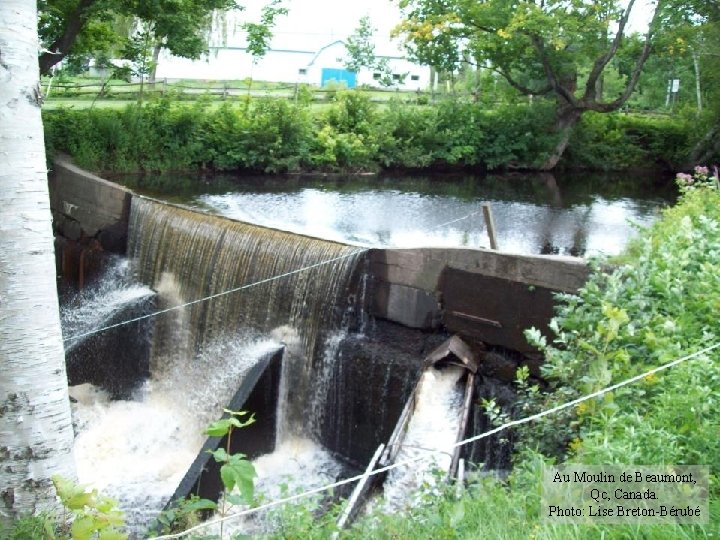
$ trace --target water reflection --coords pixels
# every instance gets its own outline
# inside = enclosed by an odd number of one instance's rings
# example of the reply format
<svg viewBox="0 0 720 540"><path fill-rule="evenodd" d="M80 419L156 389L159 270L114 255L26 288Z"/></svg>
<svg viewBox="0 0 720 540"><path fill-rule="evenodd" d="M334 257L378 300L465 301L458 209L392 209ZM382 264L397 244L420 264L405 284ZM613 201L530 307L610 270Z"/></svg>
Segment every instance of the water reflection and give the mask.
<svg viewBox="0 0 720 540"><path fill-rule="evenodd" d="M127 177L120 179L128 186L158 196L158 192L173 192L171 200L244 221L327 239L378 247L490 247L480 205L484 201L492 204L500 250L509 252L578 255L619 253L636 230L633 223L643 226L654 222L660 208L672 202L674 193L669 179L583 175L579 178L546 174L477 177L456 176L332 178L278 177L267 178L227 177Z"/></svg>

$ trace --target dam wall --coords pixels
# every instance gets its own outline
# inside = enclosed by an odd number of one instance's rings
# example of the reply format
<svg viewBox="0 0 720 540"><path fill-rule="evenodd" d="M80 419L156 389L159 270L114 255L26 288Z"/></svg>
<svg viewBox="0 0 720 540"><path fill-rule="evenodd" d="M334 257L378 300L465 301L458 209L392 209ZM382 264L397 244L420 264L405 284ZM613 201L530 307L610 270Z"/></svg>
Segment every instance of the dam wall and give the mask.
<svg viewBox="0 0 720 540"><path fill-rule="evenodd" d="M366 267L369 285L365 298L365 307L372 316L422 331L442 331L459 334L468 340L505 347L521 352L532 352L523 335L523 330L532 326L545 330L553 314L553 293L558 292L575 292L588 277L588 267L584 260L573 257L513 254L484 249L442 248L415 248L411 249L368 249ZM129 210L134 193L72 164L68 157L59 156L49 176L52 212L57 241L58 267L66 279L87 279L92 270L90 263L108 252L126 254L127 248ZM217 222L238 223L228 218L216 218Z"/></svg>

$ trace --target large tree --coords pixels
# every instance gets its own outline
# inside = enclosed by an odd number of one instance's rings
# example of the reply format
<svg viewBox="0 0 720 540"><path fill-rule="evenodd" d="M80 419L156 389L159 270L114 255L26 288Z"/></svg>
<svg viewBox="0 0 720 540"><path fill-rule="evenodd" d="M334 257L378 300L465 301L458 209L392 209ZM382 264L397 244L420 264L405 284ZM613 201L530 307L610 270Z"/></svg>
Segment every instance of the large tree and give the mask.
<svg viewBox="0 0 720 540"><path fill-rule="evenodd" d="M0 463L0 521L12 520L20 513L31 513L53 505L55 500L50 477L57 473L69 478L75 478L72 452L73 436L55 277L55 264L42 125L41 120L38 63L37 15L35 2L27 0L1 0L0 6L0 237L3 243L0 252Z"/></svg>
<svg viewBox="0 0 720 540"><path fill-rule="evenodd" d="M608 112L617 110L624 105L632 93L651 50L652 42L664 0L658 0L653 17L623 88L617 95L604 99L602 88L603 75L625 43L628 31L628 22L636 0L630 0L624 8L615 0L410 0L399 0L405 19L399 28L410 50L417 59L430 65L454 66L462 56L476 59L478 63L497 72L516 90L526 95L549 96L556 100L558 141L553 153L541 168L548 170L554 168L567 146L572 129L586 111Z"/></svg>
<svg viewBox="0 0 720 540"><path fill-rule="evenodd" d="M42 0L38 3L41 15L39 29L41 39L46 48L40 57L40 69L43 74L48 73L50 68L70 54L92 53L109 45L116 44L127 36L118 36L114 27L117 17L128 17L138 21L152 41L151 47L158 51L162 48L166 48L175 55L195 59L200 57L207 49L206 36L212 12L216 10L227 10L239 7L234 0Z"/></svg>

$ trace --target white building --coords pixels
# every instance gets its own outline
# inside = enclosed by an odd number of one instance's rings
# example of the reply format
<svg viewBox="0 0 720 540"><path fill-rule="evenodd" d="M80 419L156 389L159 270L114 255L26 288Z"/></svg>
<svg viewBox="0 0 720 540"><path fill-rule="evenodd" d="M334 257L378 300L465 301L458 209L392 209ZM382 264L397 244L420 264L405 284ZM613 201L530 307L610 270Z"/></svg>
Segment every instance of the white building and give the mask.
<svg viewBox="0 0 720 540"><path fill-rule="evenodd" d="M252 14L245 12L230 12L220 21L216 21L210 39L210 53L204 58L196 61L175 57L164 51L160 55L156 76L161 79L236 80L251 79L261 81L311 84L321 86L333 79L342 80L350 87L358 85L381 86L379 80L383 75L364 69L355 74L345 70L347 53L344 41L354 30L360 18L343 16L336 10L350 7L341 2L330 3L325 0L304 0L313 7L313 12L324 7L335 12L335 17L312 18L301 5L303 0L293 0L288 15L278 19L270 47L266 55L255 63L246 48L245 36L240 27L243 20L252 20ZM407 90L426 90L430 83L430 68L410 62L405 58L398 43L390 40L387 16L381 20L386 26L376 33L376 54L379 59L386 59L393 81L391 88ZM375 13L376 18L383 14ZM373 23L373 14L369 14Z"/></svg>

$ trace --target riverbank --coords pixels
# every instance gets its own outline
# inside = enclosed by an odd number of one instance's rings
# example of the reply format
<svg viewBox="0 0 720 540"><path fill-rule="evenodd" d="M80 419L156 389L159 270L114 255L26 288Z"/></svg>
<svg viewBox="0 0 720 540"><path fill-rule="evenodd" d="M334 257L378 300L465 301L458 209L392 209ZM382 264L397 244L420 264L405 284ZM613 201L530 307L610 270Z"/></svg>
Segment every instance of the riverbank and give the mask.
<svg viewBox="0 0 720 540"><path fill-rule="evenodd" d="M537 170L556 144L553 132L554 108L551 103L522 104L489 109L481 104L449 99L429 106L395 101L380 107L362 92L338 92L333 102L320 112L312 111L308 103L269 98L241 99L214 107L208 100L189 104L167 98L119 109L63 109L43 111L49 156L59 151L70 154L80 166L99 172L186 171L235 171L255 174L300 173L352 173L442 171L488 172L493 171ZM692 142L690 124L681 118L652 115L587 113L582 119L558 168L562 169L612 171L640 169L677 170L685 160Z"/></svg>

